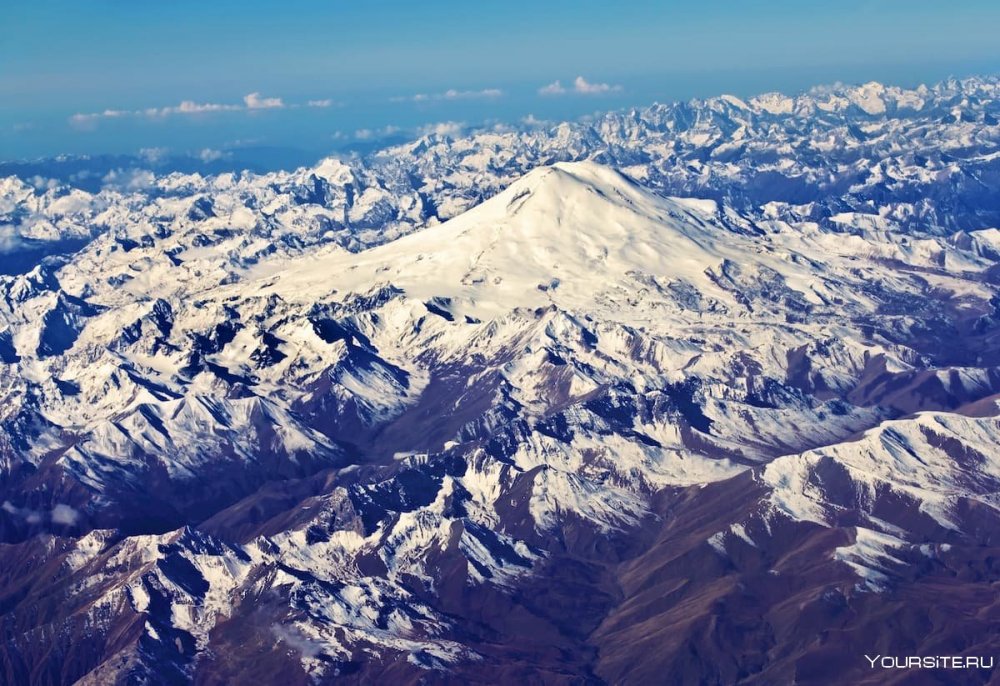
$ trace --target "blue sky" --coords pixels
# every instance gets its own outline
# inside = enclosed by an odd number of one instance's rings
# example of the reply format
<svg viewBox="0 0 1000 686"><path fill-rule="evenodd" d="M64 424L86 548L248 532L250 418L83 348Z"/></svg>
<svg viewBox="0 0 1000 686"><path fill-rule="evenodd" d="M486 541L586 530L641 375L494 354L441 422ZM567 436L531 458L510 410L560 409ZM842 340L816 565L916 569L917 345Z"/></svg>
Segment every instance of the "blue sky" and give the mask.
<svg viewBox="0 0 1000 686"><path fill-rule="evenodd" d="M755 1L686 0L618 3L558 0L540 2L432 0L428 2L312 0L259 1L34 0L6 6L0 50L0 160L67 153L127 153L154 147L187 152L243 146L295 147L319 155L355 139L447 121L516 120L530 114L540 118L573 118L593 111L729 92L742 96L765 90L797 91L815 83L877 79L911 86L949 76L1000 72L1000 3L972 0L949 4L919 0ZM558 80L565 93L544 95L538 90ZM579 75L586 81L579 89L572 84Z"/></svg>

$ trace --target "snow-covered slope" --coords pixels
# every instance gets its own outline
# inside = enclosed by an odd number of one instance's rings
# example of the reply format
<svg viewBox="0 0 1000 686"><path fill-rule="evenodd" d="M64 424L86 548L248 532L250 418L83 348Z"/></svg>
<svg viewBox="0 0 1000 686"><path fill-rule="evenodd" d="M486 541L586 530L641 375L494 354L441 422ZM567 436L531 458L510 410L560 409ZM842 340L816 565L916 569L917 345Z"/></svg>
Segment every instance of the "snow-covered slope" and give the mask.
<svg viewBox="0 0 1000 686"><path fill-rule="evenodd" d="M516 133L418 142L380 169L472 156L495 176L441 173L404 230L394 207L406 196L389 186L362 189L358 169L336 161L285 175L159 179L159 192L131 195L132 211L74 253L0 282L0 531L7 587L0 603L13 638L2 647L4 678L16 682L37 669L56 669L84 683L127 683L160 676L237 683L254 674L280 674L290 683L419 679L446 669L451 678L627 680L670 668L694 681L789 680L827 652L802 638L849 621L868 631L898 592L923 593L963 567L988 570L1000 506L996 499L1000 354L996 229L952 232L941 224L862 218L844 196L823 199L835 215L716 193L709 199L663 193L677 159L650 133L651 110L614 134L648 155L645 163L555 162L512 177L540 160ZM892 129L903 112L931 112L966 83L940 87L919 106L912 93L872 87L792 98L716 99L670 113L752 118L758 127L844 116ZM568 155L618 160L627 149L598 149L614 116L586 134L571 126L554 128L548 144ZM958 607L990 583L986 571L946 597ZM988 139L988 81L969 130ZM683 129L655 129L679 146L705 121L696 117ZM452 219L426 211L453 192ZM368 221L388 231L371 240L357 227ZM488 200L462 195L486 187ZM988 216L985 204L965 217Z"/></svg>
<svg viewBox="0 0 1000 686"><path fill-rule="evenodd" d="M327 159L310 168L264 174L152 173L143 157L129 163L116 158L105 186L83 191L71 185L98 172L79 169L87 160L70 160L73 174L59 174L65 160L29 164L31 178L0 178L0 247L6 257L4 272L21 270L32 262L18 257L79 249L79 240L105 236L103 251L119 250L135 263L181 267L170 278L131 282L129 289L183 285L186 270L218 270L220 278L271 253L296 253L333 242L355 251L459 215L504 188L531 169L558 161L594 159L622 170L665 195L711 198L748 216L818 224L843 231L858 228L946 233L984 228L1000 224L1000 208L990 190L997 183L999 158L996 154L1000 116L996 77L950 80L909 90L881 84L822 87L794 96L768 94L745 100L726 96L610 113L579 123L532 123L517 127L499 126L459 136L433 134L359 158ZM117 278L136 276L121 270Z"/></svg>
<svg viewBox="0 0 1000 686"><path fill-rule="evenodd" d="M515 307L532 308L553 305L569 309L594 306L597 293L626 280L631 272L674 276L718 296L723 293L712 285L704 272L722 261L721 253L708 244L710 237L700 226L712 220L717 211L714 203L662 199L643 191L619 173L596 164L561 164L532 171L497 197L451 221L357 255L342 252L299 262L293 270L278 266L284 272L263 289L286 297L308 301L329 294L331 285L340 290L359 291L382 281L402 289L410 297L426 300L462 301L450 313L477 319L505 314Z"/></svg>

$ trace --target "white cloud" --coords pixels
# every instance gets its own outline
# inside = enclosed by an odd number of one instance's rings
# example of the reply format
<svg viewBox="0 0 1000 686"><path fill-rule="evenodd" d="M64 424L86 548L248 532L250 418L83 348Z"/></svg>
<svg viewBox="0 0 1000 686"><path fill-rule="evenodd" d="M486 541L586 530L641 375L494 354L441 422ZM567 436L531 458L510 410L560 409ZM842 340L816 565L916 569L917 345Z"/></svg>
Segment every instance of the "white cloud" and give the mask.
<svg viewBox="0 0 1000 686"><path fill-rule="evenodd" d="M209 163L230 157L230 153L210 148L206 148L197 153L197 157L204 163Z"/></svg>
<svg viewBox="0 0 1000 686"><path fill-rule="evenodd" d="M254 92L244 96L244 102L248 110L269 109L277 109L284 108L285 105L281 98L274 97L268 98L262 98L259 92Z"/></svg>
<svg viewBox="0 0 1000 686"><path fill-rule="evenodd" d="M77 113L69 117L69 122L74 128L83 129L93 129L100 115L92 114Z"/></svg>
<svg viewBox="0 0 1000 686"><path fill-rule="evenodd" d="M81 128L92 129L100 119L113 119L131 116L138 113L124 110L119 110L108 109L97 113L79 113L75 114L70 117L70 123L75 126Z"/></svg>
<svg viewBox="0 0 1000 686"><path fill-rule="evenodd" d="M151 171L142 169L123 169L119 168L111 171L103 177L102 181L105 186L113 187L122 190L141 190L152 186L155 182L155 176Z"/></svg>
<svg viewBox="0 0 1000 686"><path fill-rule="evenodd" d="M43 177L39 175L36 175L26 180L37 190L40 191L45 191L54 189L59 186L59 181L53 178Z"/></svg>
<svg viewBox="0 0 1000 686"><path fill-rule="evenodd" d="M333 106L333 99L319 99L317 100L310 100L306 103L308 107L319 108L327 108Z"/></svg>
<svg viewBox="0 0 1000 686"><path fill-rule="evenodd" d="M610 85L606 83L594 83L588 82L583 76L578 76L574 81L574 91L577 93L590 95L597 94L604 94L612 92L620 92L623 88L619 85Z"/></svg>
<svg viewBox="0 0 1000 686"><path fill-rule="evenodd" d="M186 100L177 105L131 111L126 111L120 116L129 116L153 118L162 118L174 115L194 115L230 111L237 111L243 109L240 105L213 103L200 103L190 100Z"/></svg>
<svg viewBox="0 0 1000 686"><path fill-rule="evenodd" d="M177 108L170 108L170 113L185 114L198 114L240 110L239 105L214 103L198 103L191 101L183 101Z"/></svg>
<svg viewBox="0 0 1000 686"><path fill-rule="evenodd" d="M169 154L169 149L164 147L151 147L140 149L139 156L151 164L156 164L166 159Z"/></svg>
<svg viewBox="0 0 1000 686"><path fill-rule="evenodd" d="M23 244L23 240L20 234L14 225L8 224L0 224L0 255L18 250Z"/></svg>
<svg viewBox="0 0 1000 686"><path fill-rule="evenodd" d="M492 88L478 90L468 90L462 91L454 89L450 89L442 94L443 99L453 100L460 99L491 99L500 97L504 94L500 89Z"/></svg>
<svg viewBox="0 0 1000 686"><path fill-rule="evenodd" d="M30 524L39 524L47 519L56 524L63 525L74 525L79 519L79 512L70 506L62 504L56 504L53 510L49 511L26 508L18 508L8 501L4 501L0 507L6 513L20 517Z"/></svg>
<svg viewBox="0 0 1000 686"><path fill-rule="evenodd" d="M78 113L70 116L70 123L76 126L91 128L101 119L113 119L137 117L154 118L161 118L173 115L189 115L229 111L236 111L245 109L239 105L212 103L199 103L189 100L184 100L179 105L137 110L117 110L107 109L101 112L93 113Z"/></svg>
<svg viewBox="0 0 1000 686"><path fill-rule="evenodd" d="M426 125L419 128L417 132L423 135L456 136L463 134L466 125L462 122L446 121Z"/></svg>
<svg viewBox="0 0 1000 686"><path fill-rule="evenodd" d="M543 96L562 95L567 92L559 80L555 81L538 89L538 93Z"/></svg>
<svg viewBox="0 0 1000 686"><path fill-rule="evenodd" d="M291 626L287 626L276 624L272 626L272 630L276 638L304 657L312 660L323 653L324 644L314 640L307 636L302 634Z"/></svg>
<svg viewBox="0 0 1000 686"><path fill-rule="evenodd" d="M196 115L222 112L249 111L267 109L281 109L287 107L282 99L275 97L262 98L258 91L244 96L242 104L228 103L201 103L191 100L185 100L177 105L131 110L107 109L101 112L73 114L69 119L70 123L79 128L93 128L97 122L103 119L138 118L162 118L174 115ZM310 101L310 106L329 106L321 103L333 103L324 99L323 101Z"/></svg>
<svg viewBox="0 0 1000 686"><path fill-rule="evenodd" d="M394 125L386 125L385 127L378 129L363 128L355 131L353 136L357 140L370 140L382 138L398 133L403 129ZM336 134L334 137L337 138Z"/></svg>
<svg viewBox="0 0 1000 686"><path fill-rule="evenodd" d="M571 90L561 84L561 81L557 80L549 84L538 89L539 94L545 96L557 96L564 95L570 92L582 95L601 95L620 92L623 90L622 86L603 83L593 83L588 81L582 76L577 76L573 82Z"/></svg>
<svg viewBox="0 0 1000 686"><path fill-rule="evenodd" d="M432 101L457 100L494 99L502 97L504 94L501 89L493 88L486 88L478 90L467 90L449 89L443 92L434 94L420 93L409 96L396 96L389 99L393 102L413 102L418 103Z"/></svg>
<svg viewBox="0 0 1000 686"><path fill-rule="evenodd" d="M80 515L77 510L70 506L61 503L55 505L51 513L51 519L53 523L68 526L72 526L76 524L79 519Z"/></svg>
<svg viewBox="0 0 1000 686"><path fill-rule="evenodd" d="M240 105L236 105L213 103L199 103L189 100L184 100L177 106L160 108L159 110L153 109L149 109L144 111L147 116L166 116L174 114L191 115L220 112L229 111L235 111L241 109Z"/></svg>

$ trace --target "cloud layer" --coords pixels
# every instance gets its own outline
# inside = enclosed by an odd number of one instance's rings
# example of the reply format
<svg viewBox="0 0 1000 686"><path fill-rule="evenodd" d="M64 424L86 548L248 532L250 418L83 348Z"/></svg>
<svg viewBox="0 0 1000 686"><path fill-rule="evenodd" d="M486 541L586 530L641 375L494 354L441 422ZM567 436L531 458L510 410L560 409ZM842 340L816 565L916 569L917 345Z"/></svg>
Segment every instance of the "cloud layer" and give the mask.
<svg viewBox="0 0 1000 686"><path fill-rule="evenodd" d="M443 92L431 94L423 93L407 96L397 96L389 99L393 102L420 102L458 100L495 99L503 96L504 94L502 90L495 88L487 88L479 90L467 90L449 89Z"/></svg>
<svg viewBox="0 0 1000 686"><path fill-rule="evenodd" d="M339 131L332 136L333 140L344 141L348 140L361 141L370 141L383 139L398 134L403 133L409 136L426 136L431 135L456 137L465 133L470 129L466 123L457 121L440 121L413 127L402 127L389 124L380 128L364 128L356 130L352 133L343 132Z"/></svg>
<svg viewBox="0 0 1000 686"><path fill-rule="evenodd" d="M565 95L570 93L582 95L601 95L622 92L623 90L622 86L605 83L596 83L587 81L583 76L577 76L570 87L563 86L559 79L538 89L538 93L543 96L558 96Z"/></svg>
<svg viewBox="0 0 1000 686"><path fill-rule="evenodd" d="M274 97L268 98L261 97L260 92L254 92L244 96L244 101L245 105L248 110L271 109L280 109L286 107L281 98Z"/></svg>
<svg viewBox="0 0 1000 686"><path fill-rule="evenodd" d="M244 96L242 103L201 103L191 100L185 100L177 105L134 110L108 109L99 112L74 114L69 119L70 123L76 126L86 128L94 125L101 120L131 118L146 118L151 119L164 118L176 115L197 115L224 112L251 111L282 109L289 107L296 107L300 105L288 105L279 97L264 97L257 91ZM324 100L309 100L306 107L330 107L333 103L332 99Z"/></svg>

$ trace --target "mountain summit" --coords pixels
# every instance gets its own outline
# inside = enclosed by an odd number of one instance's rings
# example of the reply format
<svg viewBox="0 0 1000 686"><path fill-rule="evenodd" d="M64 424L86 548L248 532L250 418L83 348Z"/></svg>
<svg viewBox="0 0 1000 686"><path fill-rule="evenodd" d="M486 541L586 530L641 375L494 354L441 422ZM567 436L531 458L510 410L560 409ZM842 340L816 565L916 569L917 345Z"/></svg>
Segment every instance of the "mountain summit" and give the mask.
<svg viewBox="0 0 1000 686"><path fill-rule="evenodd" d="M486 680L656 680L666 673L691 682L802 681L824 664L855 658L851 646L811 641L814 635L846 630L874 637L885 614L905 601L922 619L896 637L907 649L938 650L937 636L962 637L958 651L992 651L996 638L988 631L956 634L954 617L992 593L988 571L956 590L948 580L989 568L995 546L999 371L995 230L920 237L872 228L837 234L813 222L747 215L718 200L671 198L607 166L591 161L540 166L465 213L368 249L268 247L263 228L331 199L317 176L309 202L238 207L224 189L177 226L200 226L197 240L148 216L149 239L100 238L76 254L3 281L0 302L1 531L10 581L2 601L8 638L0 649L5 680L19 683L42 671L84 683L237 682L279 673L286 683L418 681L429 676Z"/></svg>
<svg viewBox="0 0 1000 686"><path fill-rule="evenodd" d="M356 255L343 253L318 259L303 259L277 278L273 290L288 298L313 298L331 286L353 292L386 281L417 298L448 298L462 301L463 313L479 317L508 310L514 305L524 307L544 306L554 302L587 306L596 292L622 282L630 272L690 279L706 286L705 270L722 261L721 253L713 248L720 230L713 222L718 212L714 202L661 198L644 189L620 173L589 161L537 168L493 198L450 221Z"/></svg>

